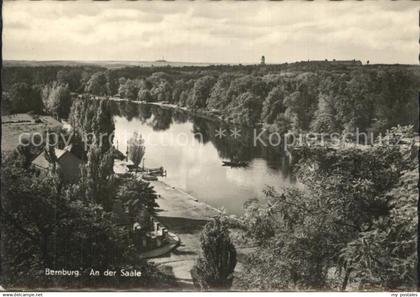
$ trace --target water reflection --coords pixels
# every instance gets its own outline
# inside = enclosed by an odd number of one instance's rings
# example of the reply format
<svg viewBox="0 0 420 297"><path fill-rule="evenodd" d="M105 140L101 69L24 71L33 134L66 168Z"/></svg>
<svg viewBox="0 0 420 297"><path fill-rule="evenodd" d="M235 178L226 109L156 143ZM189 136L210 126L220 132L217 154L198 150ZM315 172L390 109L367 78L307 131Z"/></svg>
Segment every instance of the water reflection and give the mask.
<svg viewBox="0 0 420 297"><path fill-rule="evenodd" d="M169 175L161 180L179 188L212 205L219 208L223 207L230 213L240 214L245 201L252 198L260 198L264 196L262 191L267 184L279 188L294 182L289 175L290 170L287 158L282 152L280 148L266 147L260 145L254 146L253 131L240 126L241 133L240 137L236 137L227 131L226 136L221 138L216 134L217 129L222 128L228 131L230 127L225 124L219 122L192 116L184 111L150 105L113 102L113 108L114 112L116 140L120 150L125 152L127 139L134 132L140 132L145 140L146 148L145 161L146 167L165 167ZM249 161L249 166L245 168L222 167L222 160L233 160Z"/></svg>

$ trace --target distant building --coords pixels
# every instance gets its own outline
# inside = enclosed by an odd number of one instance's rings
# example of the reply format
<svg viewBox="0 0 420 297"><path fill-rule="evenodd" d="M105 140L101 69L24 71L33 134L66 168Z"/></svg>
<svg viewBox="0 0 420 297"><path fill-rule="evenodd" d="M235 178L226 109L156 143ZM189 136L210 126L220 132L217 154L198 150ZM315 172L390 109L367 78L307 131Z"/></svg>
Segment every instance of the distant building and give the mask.
<svg viewBox="0 0 420 297"><path fill-rule="evenodd" d="M63 150L59 149L55 149L55 153L57 160L56 165L62 175L64 181L68 183L74 183L78 181L80 177L80 165L82 164L82 160L72 153L71 154L70 149L71 148L67 147ZM32 162L35 168L39 169L42 172L47 172L50 168L50 164L45 155L45 151L44 151L36 157Z"/></svg>
<svg viewBox="0 0 420 297"><path fill-rule="evenodd" d="M262 56L261 59L260 65L265 65L265 56Z"/></svg>

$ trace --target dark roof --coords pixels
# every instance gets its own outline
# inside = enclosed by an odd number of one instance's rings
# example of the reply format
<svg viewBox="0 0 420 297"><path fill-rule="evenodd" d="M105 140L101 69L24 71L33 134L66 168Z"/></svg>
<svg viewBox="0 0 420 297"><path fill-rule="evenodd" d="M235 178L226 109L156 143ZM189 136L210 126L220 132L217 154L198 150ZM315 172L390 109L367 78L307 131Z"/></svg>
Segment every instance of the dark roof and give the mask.
<svg viewBox="0 0 420 297"><path fill-rule="evenodd" d="M43 150L32 162L32 164L36 166L44 169L48 169L49 167L49 162L45 157L45 153ZM66 149L63 150L59 149L55 149L55 154L58 160L67 154L72 154Z"/></svg>

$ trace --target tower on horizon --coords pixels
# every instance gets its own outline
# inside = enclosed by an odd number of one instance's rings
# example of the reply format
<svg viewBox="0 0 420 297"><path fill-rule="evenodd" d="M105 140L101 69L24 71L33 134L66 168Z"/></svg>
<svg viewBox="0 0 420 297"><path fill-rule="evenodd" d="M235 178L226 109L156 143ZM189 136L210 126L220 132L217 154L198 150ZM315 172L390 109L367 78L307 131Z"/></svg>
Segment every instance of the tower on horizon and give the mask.
<svg viewBox="0 0 420 297"><path fill-rule="evenodd" d="M262 56L261 59L260 65L265 65L265 56Z"/></svg>

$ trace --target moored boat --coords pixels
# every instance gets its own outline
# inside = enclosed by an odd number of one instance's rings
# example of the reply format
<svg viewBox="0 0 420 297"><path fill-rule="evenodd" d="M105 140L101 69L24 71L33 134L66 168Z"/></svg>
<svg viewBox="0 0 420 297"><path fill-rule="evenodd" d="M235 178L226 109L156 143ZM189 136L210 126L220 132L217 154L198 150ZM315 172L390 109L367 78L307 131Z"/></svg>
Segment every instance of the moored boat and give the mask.
<svg viewBox="0 0 420 297"><path fill-rule="evenodd" d="M143 180L150 181L157 181L158 179L156 176L147 174L143 174L142 177Z"/></svg>
<svg viewBox="0 0 420 297"><path fill-rule="evenodd" d="M246 167L248 166L248 162L242 161L223 161L222 160L223 164L222 166L239 167Z"/></svg>

